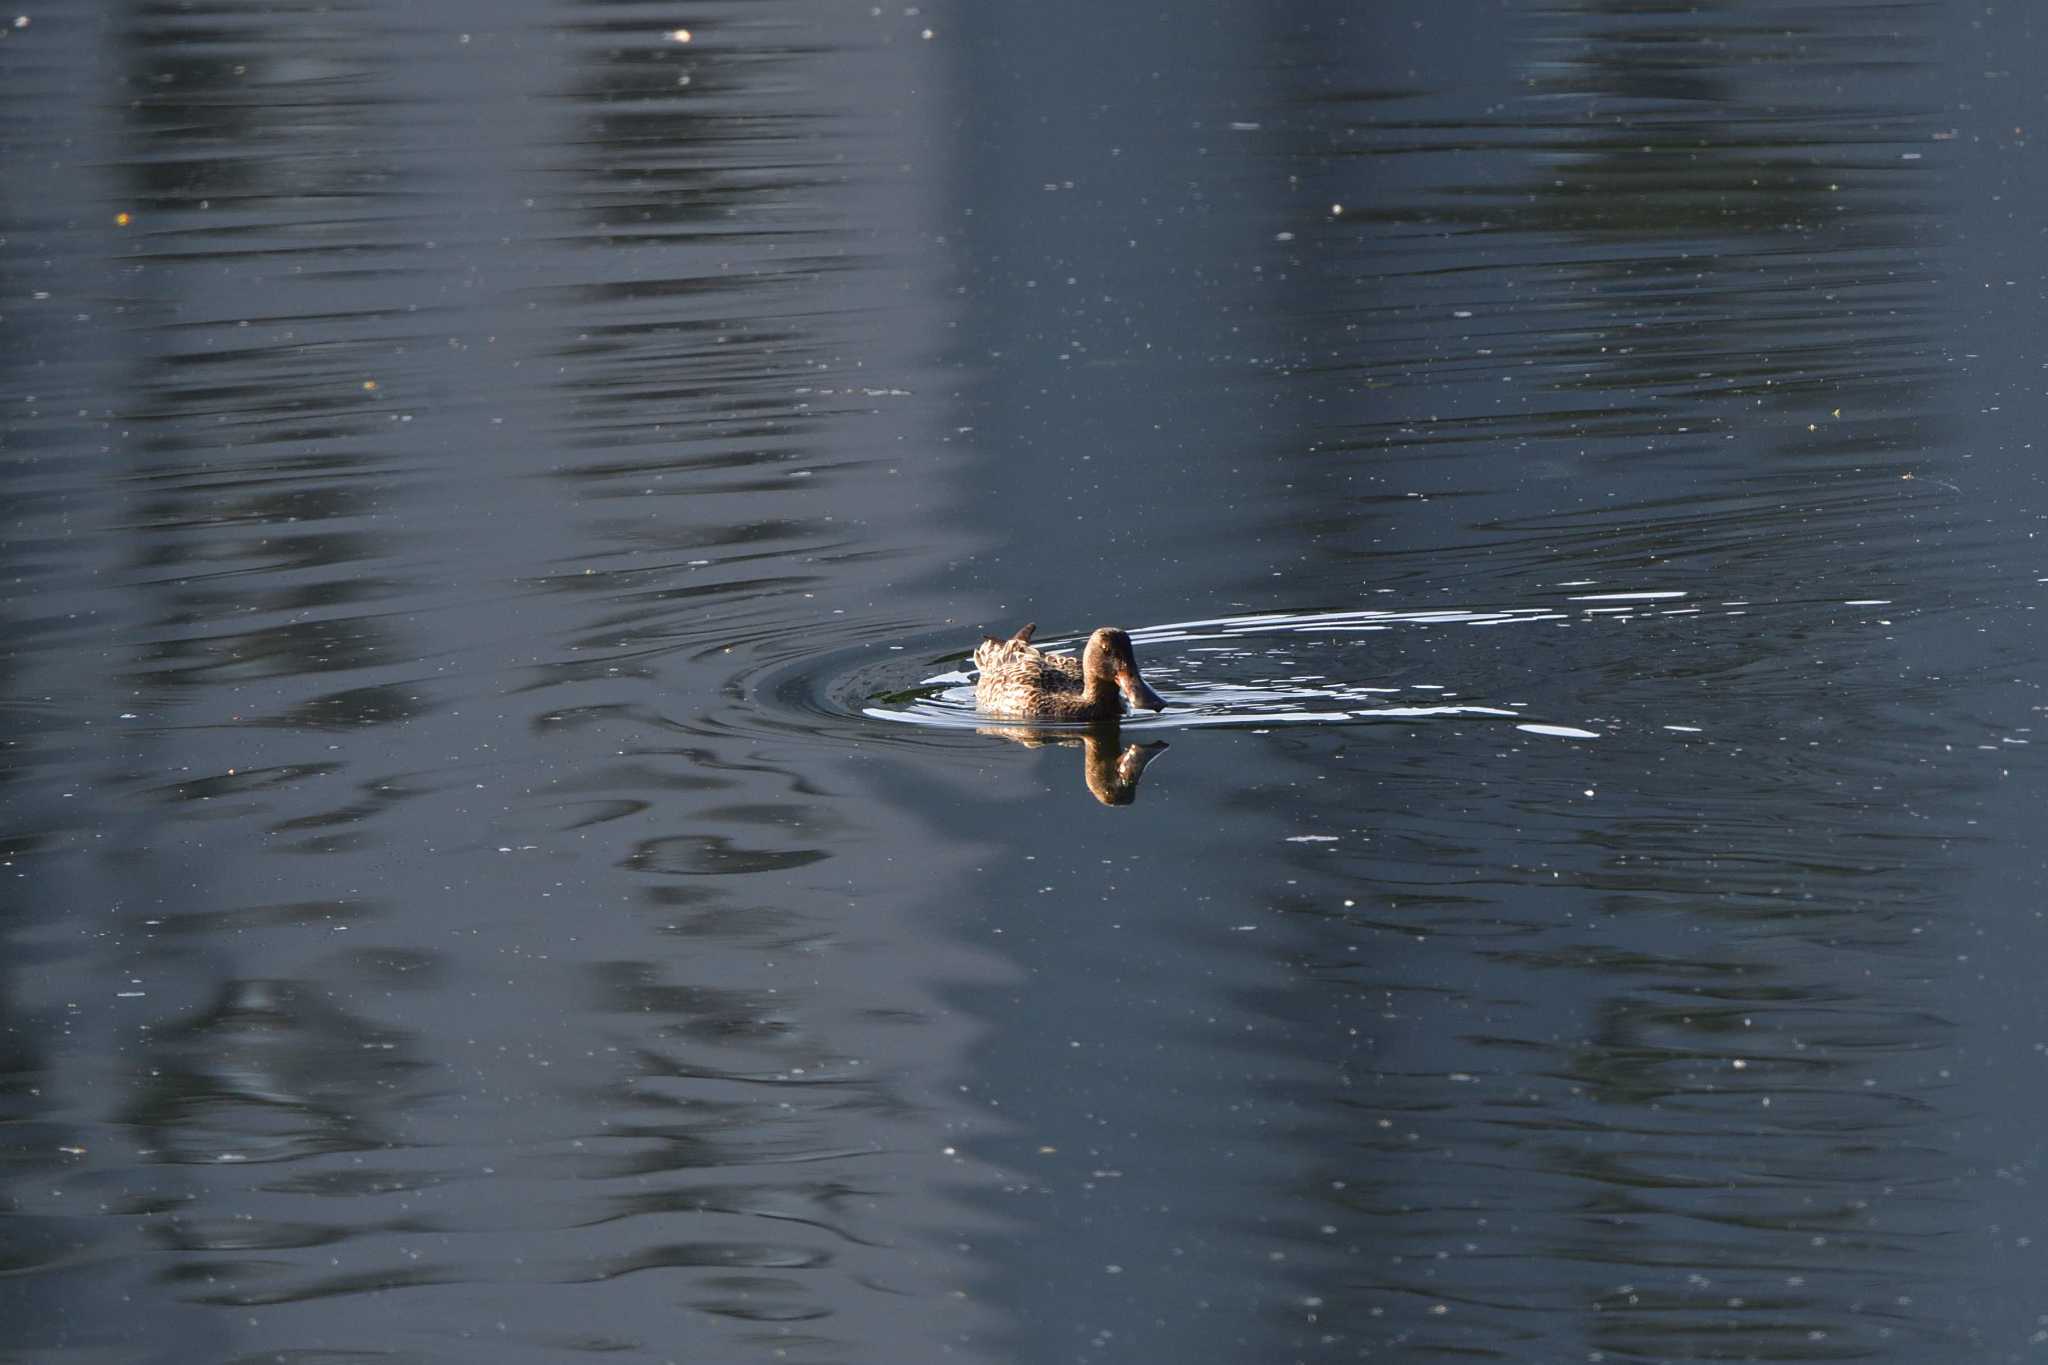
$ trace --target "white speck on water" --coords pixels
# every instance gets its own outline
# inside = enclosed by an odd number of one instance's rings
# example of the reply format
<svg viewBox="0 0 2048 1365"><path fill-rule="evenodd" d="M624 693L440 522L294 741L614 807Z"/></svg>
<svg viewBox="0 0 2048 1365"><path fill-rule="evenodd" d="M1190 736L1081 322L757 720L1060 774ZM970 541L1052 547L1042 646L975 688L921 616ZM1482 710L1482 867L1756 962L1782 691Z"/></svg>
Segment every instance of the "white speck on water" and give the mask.
<svg viewBox="0 0 2048 1365"><path fill-rule="evenodd" d="M1855 606L1870 606L1891 605L1891 599L1853 599L1845 602L1844 605Z"/></svg>
<svg viewBox="0 0 2048 1365"><path fill-rule="evenodd" d="M1702 733L1702 727L1683 725L1664 725L1664 730L1682 733Z"/></svg>
<svg viewBox="0 0 2048 1365"><path fill-rule="evenodd" d="M1296 836L1288 836L1284 841L1292 843L1332 843L1340 841L1338 836L1313 835L1300 835Z"/></svg>

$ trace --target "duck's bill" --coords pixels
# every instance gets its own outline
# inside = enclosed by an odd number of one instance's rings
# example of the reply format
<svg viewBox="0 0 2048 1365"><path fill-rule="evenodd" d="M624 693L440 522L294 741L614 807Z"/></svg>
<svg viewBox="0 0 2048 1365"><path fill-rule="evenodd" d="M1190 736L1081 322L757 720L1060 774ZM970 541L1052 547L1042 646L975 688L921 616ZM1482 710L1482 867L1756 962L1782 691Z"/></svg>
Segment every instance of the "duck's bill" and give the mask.
<svg viewBox="0 0 2048 1365"><path fill-rule="evenodd" d="M1123 673L1118 675L1118 684L1128 703L1134 708L1142 708L1157 711L1163 710L1167 704L1164 699L1134 673Z"/></svg>

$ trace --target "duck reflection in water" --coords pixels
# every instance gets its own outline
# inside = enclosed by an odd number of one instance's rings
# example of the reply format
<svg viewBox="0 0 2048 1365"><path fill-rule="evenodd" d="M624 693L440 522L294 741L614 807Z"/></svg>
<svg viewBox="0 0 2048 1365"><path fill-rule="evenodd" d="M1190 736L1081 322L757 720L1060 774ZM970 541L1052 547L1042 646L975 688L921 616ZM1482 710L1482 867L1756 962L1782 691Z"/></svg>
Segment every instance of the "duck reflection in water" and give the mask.
<svg viewBox="0 0 2048 1365"><path fill-rule="evenodd" d="M1134 803L1144 769L1157 754L1169 746L1163 741L1121 744L1118 725L1114 720L1095 723L1082 731L1041 728L1024 725L978 727L978 733L1001 737L1032 748L1079 745L1084 748L1084 779L1090 792L1104 805L1119 806Z"/></svg>
<svg viewBox="0 0 2048 1365"><path fill-rule="evenodd" d="M1128 706L1162 710L1167 703L1142 679L1128 633L1116 627L1101 627L1091 634L1080 656L1048 654L1030 644L1036 624L1027 624L1007 639L985 636L972 655L979 674L975 690L977 709L989 716L1021 720L1090 722L1090 729L1080 734L1026 725L987 727L981 731L1031 746L1080 744L1084 749L1084 777L1091 793L1106 806L1132 803L1144 768L1166 746L1163 742L1120 744L1117 722Z"/></svg>

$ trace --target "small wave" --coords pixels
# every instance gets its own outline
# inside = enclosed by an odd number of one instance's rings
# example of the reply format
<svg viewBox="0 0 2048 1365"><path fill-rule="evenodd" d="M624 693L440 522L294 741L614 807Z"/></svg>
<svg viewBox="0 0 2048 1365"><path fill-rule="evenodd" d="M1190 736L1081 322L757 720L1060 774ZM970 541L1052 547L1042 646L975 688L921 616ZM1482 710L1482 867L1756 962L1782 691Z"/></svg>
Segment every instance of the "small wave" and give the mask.
<svg viewBox="0 0 2048 1365"><path fill-rule="evenodd" d="M1511 722L1521 732L1549 738L1592 739L1600 734L1577 726L1539 721L1519 701L1504 705L1469 701L1447 683L1349 679L1342 672L1360 664L1352 643L1362 633L1461 626L1478 628L1613 619L1640 609L1666 616L1688 593L1676 589L1570 595L1563 603L1501 608L1362 609L1325 612L1278 612L1208 618L1131 629L1147 679L1169 699L1166 712L1130 714L1120 724L1124 732L1223 727L1258 729L1309 724L1417 724L1456 719ZM974 672L961 651L919 667L907 651L894 655L894 678L872 661L823 690L842 697L849 712L873 720L945 730L973 731L992 724L974 708ZM1050 652L1070 652L1084 637L1051 638L1044 643ZM1081 726L1041 725L1054 730Z"/></svg>

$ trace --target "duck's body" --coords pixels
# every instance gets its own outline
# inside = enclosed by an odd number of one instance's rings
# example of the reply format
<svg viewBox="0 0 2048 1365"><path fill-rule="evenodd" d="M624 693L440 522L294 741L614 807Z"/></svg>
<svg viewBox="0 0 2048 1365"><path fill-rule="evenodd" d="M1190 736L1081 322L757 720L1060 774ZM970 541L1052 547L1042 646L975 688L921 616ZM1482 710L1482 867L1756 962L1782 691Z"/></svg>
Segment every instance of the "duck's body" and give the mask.
<svg viewBox="0 0 2048 1365"><path fill-rule="evenodd" d="M987 636L974 652L974 663L981 673L976 684L976 706L986 715L1008 718L1082 722L1118 719L1126 704L1160 710L1166 703L1141 678L1127 633L1107 626L1093 632L1080 658L1049 654L1029 644L1035 625L1026 625L1006 641Z"/></svg>

